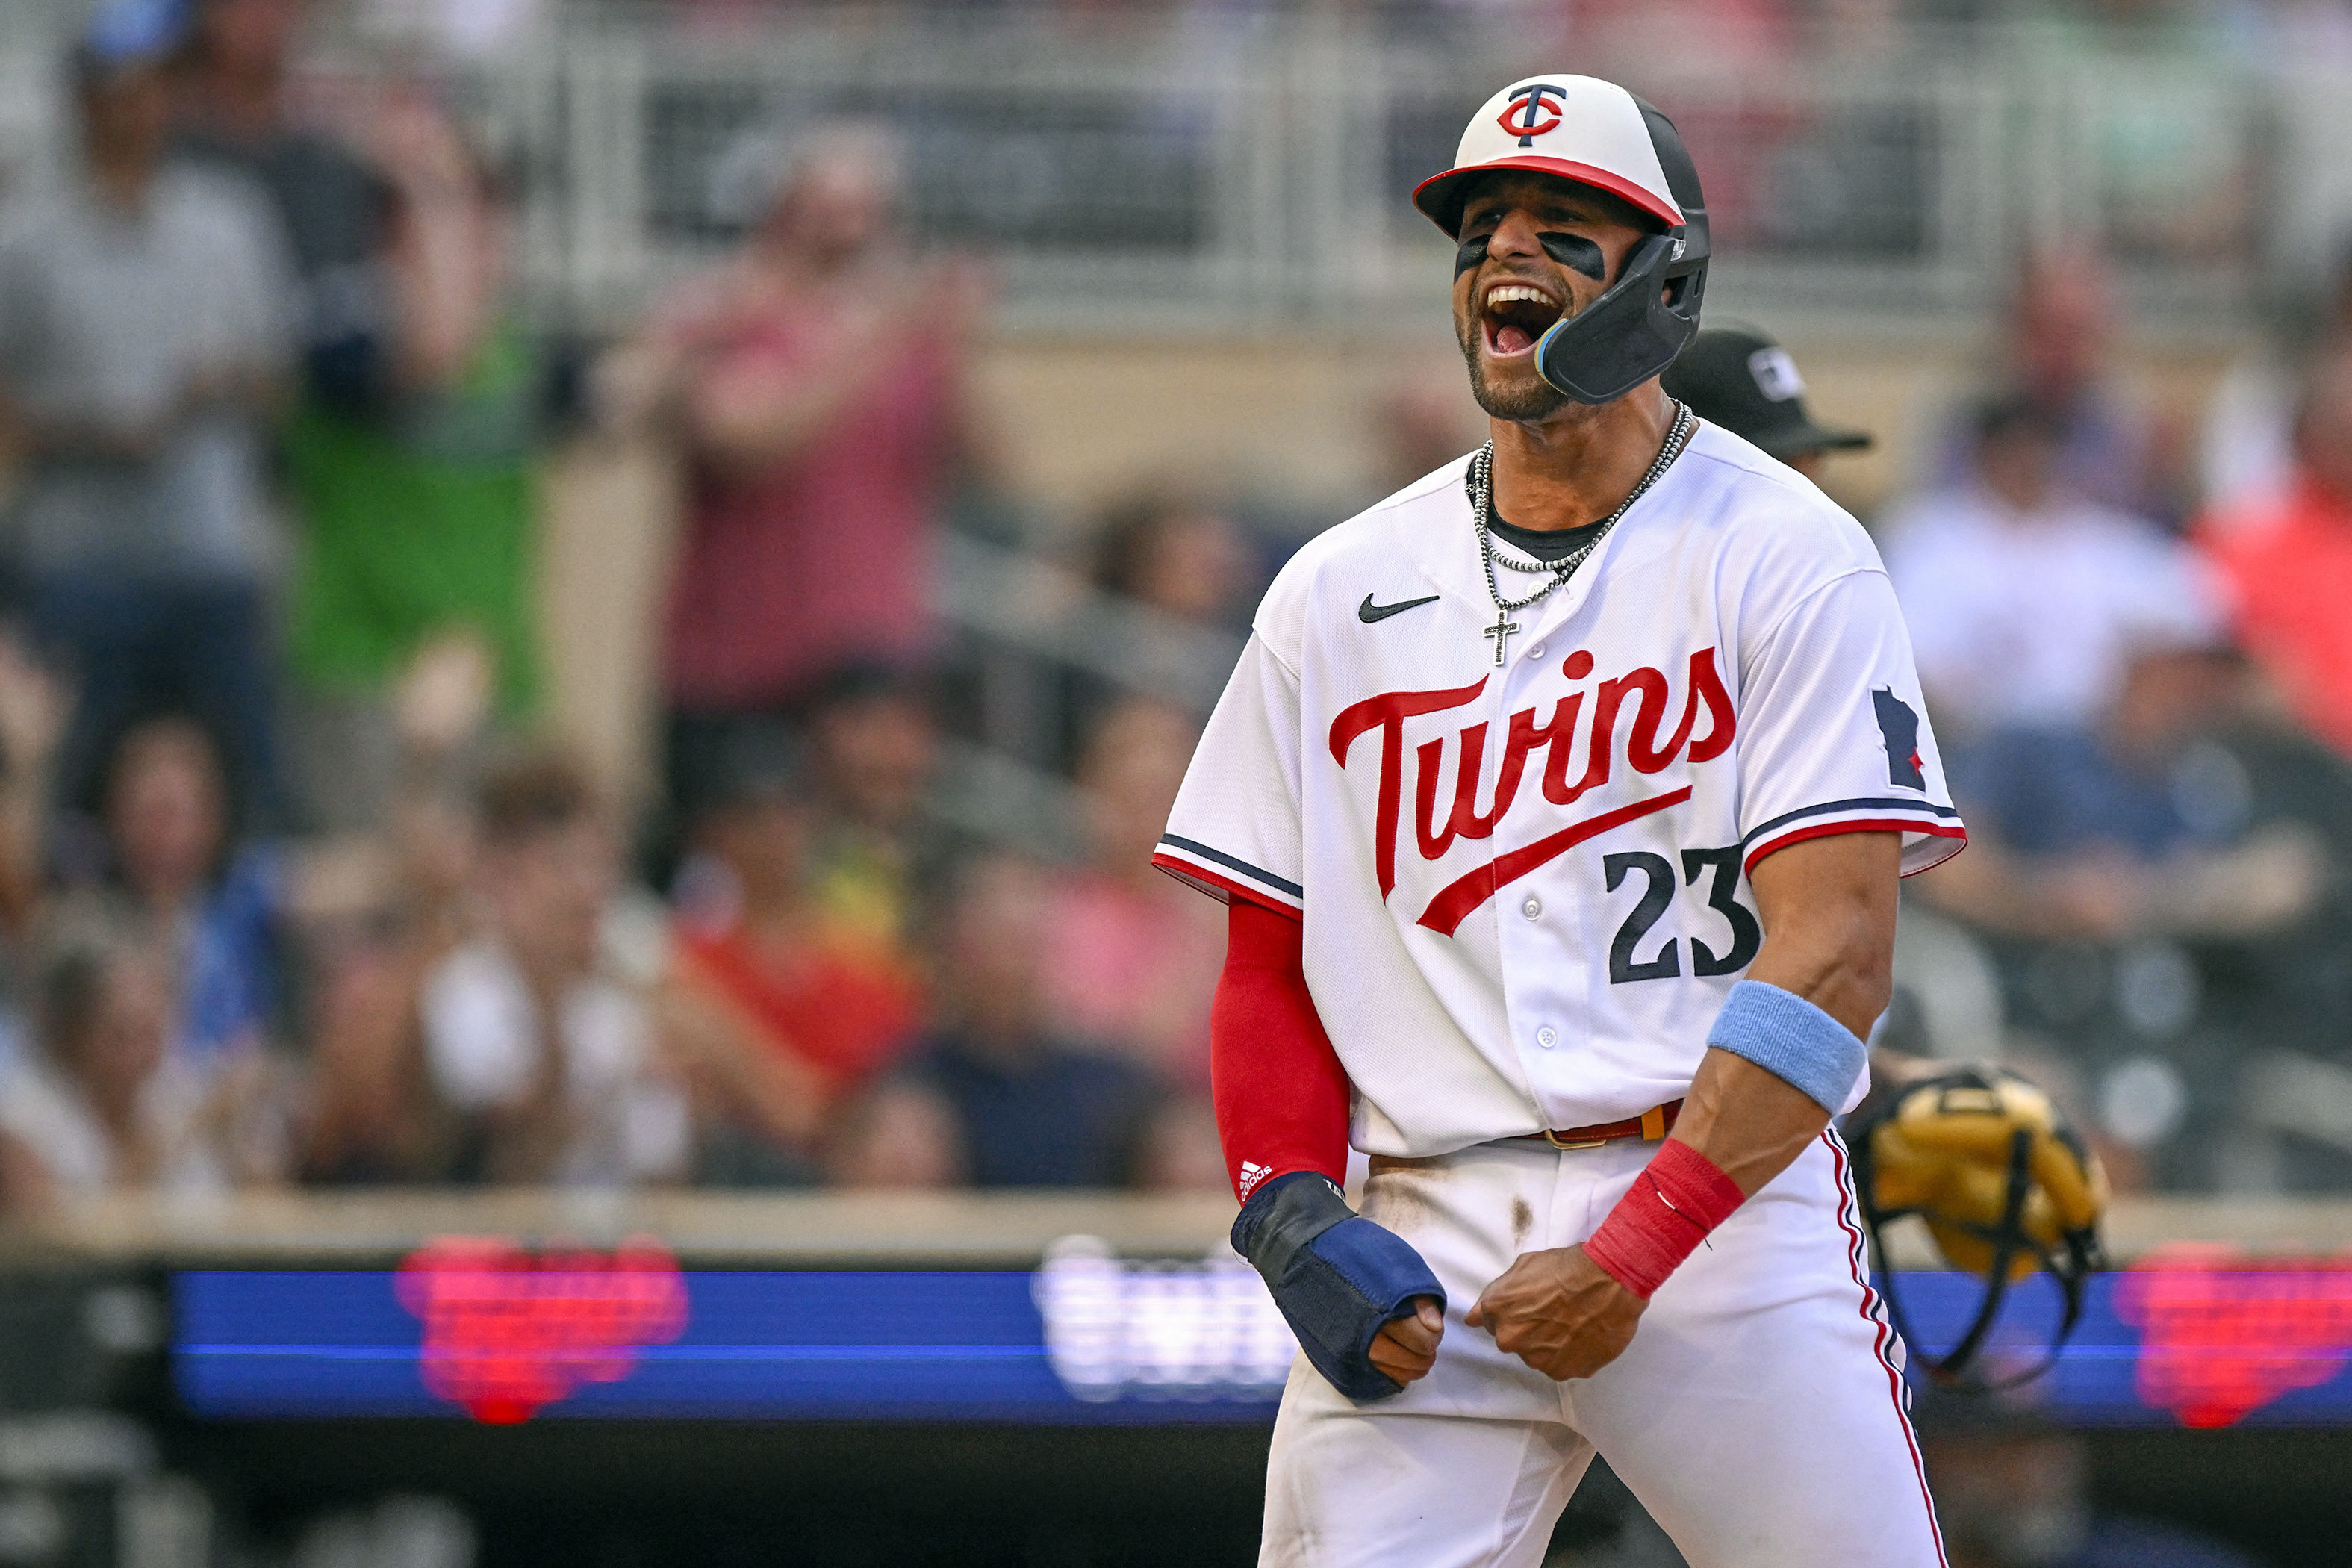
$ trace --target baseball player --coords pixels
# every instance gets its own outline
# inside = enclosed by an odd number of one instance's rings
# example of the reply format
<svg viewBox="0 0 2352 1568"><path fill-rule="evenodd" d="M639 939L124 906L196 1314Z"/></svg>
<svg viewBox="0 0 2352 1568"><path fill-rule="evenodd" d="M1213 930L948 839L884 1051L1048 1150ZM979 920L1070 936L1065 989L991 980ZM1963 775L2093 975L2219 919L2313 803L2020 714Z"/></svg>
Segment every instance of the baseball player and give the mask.
<svg viewBox="0 0 2352 1568"><path fill-rule="evenodd" d="M1808 482L1663 395L1655 379L1696 331L1709 247L1700 181L1670 121L1615 84L1551 72L1512 84L1473 116L1453 167L1414 192L1415 205L1456 241L1454 321L1492 441L1310 542L1278 576L1192 765L1155 861L1230 904L1230 951L1214 1006L1214 1100L1241 1212L1233 1232L1302 1341L1272 1439L1262 1562L1271 1564L1533 1564L1591 1455L1601 1451L1698 1568L1928 1568L1942 1555L1904 1403L1903 1352L1868 1284L1847 1156L1829 1123L1865 1091L1865 1035L1888 997L1896 882L1962 846L1893 593L1867 536ZM1360 1216L1338 1185L1350 1142L1370 1158Z"/></svg>

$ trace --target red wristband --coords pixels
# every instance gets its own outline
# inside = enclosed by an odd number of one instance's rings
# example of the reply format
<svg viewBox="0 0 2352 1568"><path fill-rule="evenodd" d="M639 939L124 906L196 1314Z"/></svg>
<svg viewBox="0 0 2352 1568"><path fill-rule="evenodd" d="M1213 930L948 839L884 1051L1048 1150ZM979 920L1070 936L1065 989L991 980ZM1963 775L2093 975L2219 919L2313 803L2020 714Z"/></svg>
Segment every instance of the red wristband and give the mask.
<svg viewBox="0 0 2352 1568"><path fill-rule="evenodd" d="M1631 1293L1645 1300L1706 1237L1741 1205L1745 1194L1717 1165L1687 1143L1669 1140L1663 1146L1584 1247L1587 1256Z"/></svg>

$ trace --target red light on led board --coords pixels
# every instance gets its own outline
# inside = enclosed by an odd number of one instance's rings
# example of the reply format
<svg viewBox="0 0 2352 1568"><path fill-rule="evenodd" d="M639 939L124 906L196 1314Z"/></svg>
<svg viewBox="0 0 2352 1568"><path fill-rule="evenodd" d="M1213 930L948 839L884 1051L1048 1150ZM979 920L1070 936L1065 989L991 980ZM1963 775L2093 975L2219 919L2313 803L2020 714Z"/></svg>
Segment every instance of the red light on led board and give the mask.
<svg viewBox="0 0 2352 1568"><path fill-rule="evenodd" d="M650 1237L634 1237L612 1253L565 1249L535 1254L499 1239L450 1237L435 1241L405 1259L395 1279L397 1299L424 1326L420 1369L427 1389L487 1424L516 1424L589 1382L614 1382L628 1374L641 1347L675 1341L687 1324L687 1287L673 1256Z"/></svg>
<svg viewBox="0 0 2352 1568"><path fill-rule="evenodd" d="M2352 1355L2352 1259L2326 1258L2280 1263L2220 1246L2181 1244L2159 1249L2118 1280L2114 1300L2119 1318L2143 1331L2135 1386L2146 1405L2171 1412L2186 1427L2225 1427L2289 1393L2323 1384L2341 1372Z"/></svg>

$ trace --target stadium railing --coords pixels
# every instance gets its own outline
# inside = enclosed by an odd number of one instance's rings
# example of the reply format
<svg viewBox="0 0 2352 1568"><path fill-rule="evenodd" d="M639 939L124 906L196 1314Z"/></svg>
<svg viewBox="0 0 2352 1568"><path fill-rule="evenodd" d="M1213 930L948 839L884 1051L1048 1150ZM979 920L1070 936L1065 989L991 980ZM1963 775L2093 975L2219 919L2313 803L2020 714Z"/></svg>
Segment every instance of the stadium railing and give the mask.
<svg viewBox="0 0 2352 1568"><path fill-rule="evenodd" d="M740 234L768 163L813 121L848 115L886 126L904 139L916 225L928 242L984 251L1002 269L1005 329L1059 331L1254 331L1288 321L1376 330L1399 304L1442 296L1444 243L1402 201L1413 182L1446 163L1465 114L1519 67L1517 24L1189 10L1079 26L1048 7L971 11L795 8L752 31L685 31L647 8L575 7L501 55L437 66L523 193L530 278L542 310L583 331L624 326L667 281L719 253ZM2346 73L2277 24L2270 32L2004 25L1693 39L1668 62L1597 33L1567 47L1589 69L1622 77L1678 117L1706 174L1721 255L1714 298L1740 310L1829 312L1894 327L1980 310L2006 294L2014 256L2033 242L2091 241L2109 248L2155 331L2192 333L2237 327L2280 286L2315 280L2333 264L2352 212L2352 178L2335 153L2352 130ZM38 150L58 109L53 35L23 22L0 37L0 166ZM330 71L405 68L419 57L398 42L346 31L319 60Z"/></svg>

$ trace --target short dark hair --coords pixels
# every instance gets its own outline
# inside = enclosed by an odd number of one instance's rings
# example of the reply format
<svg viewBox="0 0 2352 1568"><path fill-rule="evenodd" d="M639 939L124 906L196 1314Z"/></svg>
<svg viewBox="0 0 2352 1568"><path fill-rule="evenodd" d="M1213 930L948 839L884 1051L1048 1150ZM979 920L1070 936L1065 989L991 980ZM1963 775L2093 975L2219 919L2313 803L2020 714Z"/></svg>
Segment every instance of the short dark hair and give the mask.
<svg viewBox="0 0 2352 1568"><path fill-rule="evenodd" d="M810 690L803 709L811 718L831 710L850 707L875 700L901 700L926 706L932 700L929 674L917 667L874 658L846 660L827 669Z"/></svg>
<svg viewBox="0 0 2352 1568"><path fill-rule="evenodd" d="M692 805L693 815L701 816L743 806L798 801L805 793L805 749L799 736L780 721L764 716L737 721L718 739L708 776Z"/></svg>
<svg viewBox="0 0 2352 1568"><path fill-rule="evenodd" d="M569 749L551 746L521 752L491 765L485 773L476 794L483 840L491 846L512 847L545 833L569 827L598 815L603 802L585 764Z"/></svg>
<svg viewBox="0 0 2352 1568"><path fill-rule="evenodd" d="M1094 544L1091 576L1095 585L1109 593L1132 597L1139 595L1154 552L1171 524L1199 511L1201 507L1171 492L1152 491L1125 498L1104 511L1097 525Z"/></svg>
<svg viewBox="0 0 2352 1568"><path fill-rule="evenodd" d="M2063 437L2063 423L2060 416L2037 399L2016 394L2002 394L1983 399L1975 407L1972 423L1979 442L1990 442L2016 435L2032 436L2054 442Z"/></svg>

